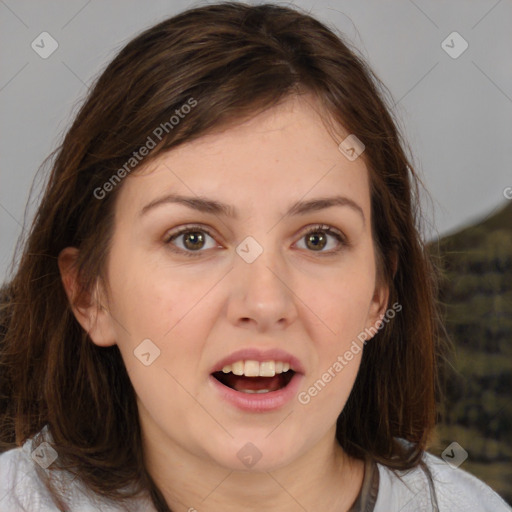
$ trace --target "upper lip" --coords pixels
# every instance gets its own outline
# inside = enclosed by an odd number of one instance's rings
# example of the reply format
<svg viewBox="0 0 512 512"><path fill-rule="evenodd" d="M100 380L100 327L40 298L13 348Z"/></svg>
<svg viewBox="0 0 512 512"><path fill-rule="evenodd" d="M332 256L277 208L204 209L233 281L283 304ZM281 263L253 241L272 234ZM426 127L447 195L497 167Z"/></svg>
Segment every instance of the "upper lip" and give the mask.
<svg viewBox="0 0 512 512"><path fill-rule="evenodd" d="M264 350L253 348L245 348L237 351L225 357L217 362L212 369L211 373L220 371L226 366L241 360L254 360L259 362L272 361L272 360L277 361L288 362L290 365L290 369L298 373L304 373L304 367L299 359L286 351L279 349L270 349Z"/></svg>

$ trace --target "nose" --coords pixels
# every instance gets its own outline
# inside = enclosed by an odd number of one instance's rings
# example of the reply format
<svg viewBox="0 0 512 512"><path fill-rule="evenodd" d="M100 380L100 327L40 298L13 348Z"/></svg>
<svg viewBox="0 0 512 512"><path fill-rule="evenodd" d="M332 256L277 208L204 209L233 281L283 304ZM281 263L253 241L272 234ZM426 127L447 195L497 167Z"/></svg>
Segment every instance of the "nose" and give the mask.
<svg viewBox="0 0 512 512"><path fill-rule="evenodd" d="M230 274L230 286L227 314L231 323L239 327L249 327L262 332L274 329L284 329L293 323L298 316L297 305L297 297L293 290L293 284L291 274L280 254L269 247L264 247L262 252L255 260L250 263L238 254L235 255L234 266Z"/></svg>

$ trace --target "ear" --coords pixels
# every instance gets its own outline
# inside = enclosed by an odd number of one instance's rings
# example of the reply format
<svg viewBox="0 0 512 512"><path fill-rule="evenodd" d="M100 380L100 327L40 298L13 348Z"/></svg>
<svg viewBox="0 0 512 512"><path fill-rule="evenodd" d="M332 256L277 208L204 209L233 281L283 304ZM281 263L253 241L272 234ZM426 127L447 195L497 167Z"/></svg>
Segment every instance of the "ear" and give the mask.
<svg viewBox="0 0 512 512"><path fill-rule="evenodd" d="M388 307L390 293L389 286L386 282L386 278L377 270L376 282L374 292L370 306L369 311L366 328L373 333L372 338L378 329L382 326L382 322ZM395 250L390 256L390 262L392 270L392 279L394 279L396 275L398 267L398 255Z"/></svg>
<svg viewBox="0 0 512 512"><path fill-rule="evenodd" d="M389 287L378 278L375 288L373 296L370 304L366 328L368 333L369 332L373 333L372 338L376 333L376 332L380 327L380 325L385 314L389 299Z"/></svg>
<svg viewBox="0 0 512 512"><path fill-rule="evenodd" d="M106 295L98 279L93 291L80 295L79 293L80 287L77 272L76 263L79 252L77 248L71 247L67 247L60 252L58 259L58 264L64 288L74 315L77 320L95 344L102 347L111 346L116 344L116 339L113 319L106 307Z"/></svg>

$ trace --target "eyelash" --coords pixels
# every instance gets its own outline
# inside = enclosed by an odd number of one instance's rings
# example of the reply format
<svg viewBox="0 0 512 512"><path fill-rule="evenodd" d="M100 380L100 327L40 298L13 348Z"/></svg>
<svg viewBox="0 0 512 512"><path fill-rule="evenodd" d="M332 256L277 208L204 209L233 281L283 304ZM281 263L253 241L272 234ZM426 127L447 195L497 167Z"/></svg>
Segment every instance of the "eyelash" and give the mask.
<svg viewBox="0 0 512 512"><path fill-rule="evenodd" d="M212 238L214 237L210 230L205 227L198 225L189 225L181 228L175 232L171 233L165 238L164 243L174 252L185 255L189 257L196 257L201 256L204 250L192 251L186 251L174 246L171 242L184 234L194 232L200 232L205 233ZM322 251L317 252L318 255L322 257L331 256L336 254L349 244L345 236L340 232L331 226L323 224L319 224L313 226L303 233L299 239L300 240L309 235L314 233L323 232L335 238L341 244L337 249L326 252ZM317 251L307 251L314 253Z"/></svg>

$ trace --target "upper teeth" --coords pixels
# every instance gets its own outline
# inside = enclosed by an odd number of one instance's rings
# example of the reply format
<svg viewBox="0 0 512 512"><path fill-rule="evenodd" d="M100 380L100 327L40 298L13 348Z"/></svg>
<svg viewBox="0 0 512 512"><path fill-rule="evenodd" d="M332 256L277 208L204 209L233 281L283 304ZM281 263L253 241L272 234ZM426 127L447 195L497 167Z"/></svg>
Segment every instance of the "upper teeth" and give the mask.
<svg viewBox="0 0 512 512"><path fill-rule="evenodd" d="M231 372L236 375L250 377L273 377L274 375L289 371L291 366L288 362L276 361L268 361L260 362L253 360L241 360L229 365L224 366L222 370L225 374Z"/></svg>

